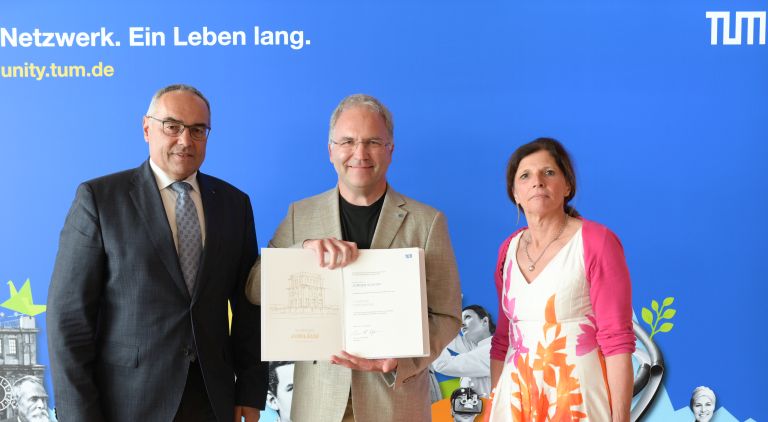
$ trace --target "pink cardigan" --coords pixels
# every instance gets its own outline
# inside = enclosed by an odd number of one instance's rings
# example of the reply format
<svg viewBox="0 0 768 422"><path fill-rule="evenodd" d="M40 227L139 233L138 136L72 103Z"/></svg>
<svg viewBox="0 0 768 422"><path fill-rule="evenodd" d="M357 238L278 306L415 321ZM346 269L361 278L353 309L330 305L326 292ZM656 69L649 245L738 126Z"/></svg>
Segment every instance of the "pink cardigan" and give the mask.
<svg viewBox="0 0 768 422"><path fill-rule="evenodd" d="M598 223L583 219L582 233L585 268L591 302L597 326L596 340L604 356L608 356L625 353L632 353L635 349L635 338L632 321L631 284L622 246L617 236L606 227ZM509 319L499 305L497 328L492 340L491 359L504 361L509 347ZM501 303L503 283L503 268L511 240L524 228L515 232L502 243L499 252L495 275L496 289Z"/></svg>

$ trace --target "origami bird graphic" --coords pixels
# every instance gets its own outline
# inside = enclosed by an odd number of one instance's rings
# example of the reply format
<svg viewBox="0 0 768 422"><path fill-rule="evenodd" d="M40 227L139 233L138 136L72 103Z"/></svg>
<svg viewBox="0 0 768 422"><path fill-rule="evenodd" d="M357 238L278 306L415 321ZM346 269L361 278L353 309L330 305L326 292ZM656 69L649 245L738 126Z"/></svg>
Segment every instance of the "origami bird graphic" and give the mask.
<svg viewBox="0 0 768 422"><path fill-rule="evenodd" d="M8 281L10 292L10 298L3 302L0 306L4 307L22 314L33 316L37 315L46 311L46 306L33 303L31 287L29 278L28 278L18 292L12 281Z"/></svg>

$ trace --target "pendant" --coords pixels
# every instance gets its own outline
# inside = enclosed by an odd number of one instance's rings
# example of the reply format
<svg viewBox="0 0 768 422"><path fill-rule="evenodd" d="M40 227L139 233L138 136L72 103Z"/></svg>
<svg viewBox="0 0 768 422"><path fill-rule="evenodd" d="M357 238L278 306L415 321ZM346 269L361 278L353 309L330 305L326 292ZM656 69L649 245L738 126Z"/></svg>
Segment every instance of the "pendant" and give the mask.
<svg viewBox="0 0 768 422"><path fill-rule="evenodd" d="M535 268L534 264L530 264L527 269L528 269L529 272L532 272L536 269Z"/></svg>

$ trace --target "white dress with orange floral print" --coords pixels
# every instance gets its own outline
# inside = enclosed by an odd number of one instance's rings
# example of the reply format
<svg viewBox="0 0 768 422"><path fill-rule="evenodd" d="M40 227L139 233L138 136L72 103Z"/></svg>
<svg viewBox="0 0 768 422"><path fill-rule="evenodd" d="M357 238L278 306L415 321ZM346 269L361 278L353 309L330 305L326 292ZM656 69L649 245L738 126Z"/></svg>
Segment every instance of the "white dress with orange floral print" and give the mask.
<svg viewBox="0 0 768 422"><path fill-rule="evenodd" d="M509 345L502 373L494 394L490 421L609 421L611 416L604 358L596 341L596 326L585 269L582 228L576 233L530 284L526 281L516 260L516 251L523 231L510 241L503 269L502 308L509 321Z"/></svg>

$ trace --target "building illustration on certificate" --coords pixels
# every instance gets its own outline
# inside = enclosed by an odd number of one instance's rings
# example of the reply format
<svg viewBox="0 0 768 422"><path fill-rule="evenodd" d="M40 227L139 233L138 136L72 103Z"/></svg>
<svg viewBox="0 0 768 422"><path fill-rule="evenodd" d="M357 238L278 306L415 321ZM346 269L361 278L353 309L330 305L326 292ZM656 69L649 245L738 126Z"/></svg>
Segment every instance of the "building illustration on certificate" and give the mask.
<svg viewBox="0 0 768 422"><path fill-rule="evenodd" d="M301 272L291 273L288 277L288 281L286 290L288 303L270 305L270 311L276 314L322 315L335 314L339 313L339 306L329 303L327 292L328 292L327 281L321 274L317 273L301 271Z"/></svg>

